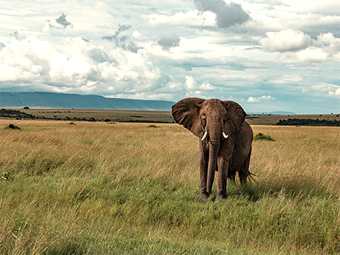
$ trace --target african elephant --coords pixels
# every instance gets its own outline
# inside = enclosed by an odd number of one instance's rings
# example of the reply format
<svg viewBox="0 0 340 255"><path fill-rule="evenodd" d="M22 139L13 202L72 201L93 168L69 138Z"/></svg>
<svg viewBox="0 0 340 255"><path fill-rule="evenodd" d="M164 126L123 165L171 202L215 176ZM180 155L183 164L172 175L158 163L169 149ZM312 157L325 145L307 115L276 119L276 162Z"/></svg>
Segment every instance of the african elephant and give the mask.
<svg viewBox="0 0 340 255"><path fill-rule="evenodd" d="M215 173L215 169L218 173L217 199L226 199L227 177L235 182L235 173L238 172L241 184L247 183L247 177L251 175L249 171L249 165L252 146L253 132L250 126L245 120L246 114L243 109L238 103L231 101L222 101L218 99L184 98L172 106L172 114L175 121L183 126L199 138L200 158L200 194L202 199L207 199L211 192Z"/></svg>

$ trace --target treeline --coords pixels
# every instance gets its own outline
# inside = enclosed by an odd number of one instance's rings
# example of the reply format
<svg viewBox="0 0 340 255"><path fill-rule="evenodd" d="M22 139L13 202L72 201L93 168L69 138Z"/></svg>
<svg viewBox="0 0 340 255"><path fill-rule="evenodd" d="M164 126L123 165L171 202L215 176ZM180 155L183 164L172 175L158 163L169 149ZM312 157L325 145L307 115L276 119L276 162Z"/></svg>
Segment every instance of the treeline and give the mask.
<svg viewBox="0 0 340 255"><path fill-rule="evenodd" d="M275 125L282 125L301 126L340 126L340 121L335 120L331 120L321 119L323 120L315 119L297 119L295 118L293 119L290 118L286 120L279 120L279 122Z"/></svg>
<svg viewBox="0 0 340 255"><path fill-rule="evenodd" d="M26 113L19 110L4 109L0 109L0 118L10 118L18 120L25 119L30 119L35 120L33 119L52 120L64 120L75 121L104 122L125 122L148 123L173 123L172 117L171 119L163 120L155 120L151 118L135 115L133 115L125 117L114 117L110 118L90 117L90 116L86 118L84 117L63 117L56 115L52 117L42 116L38 116ZM55 114L59 113L59 111L57 112L56 110Z"/></svg>
<svg viewBox="0 0 340 255"><path fill-rule="evenodd" d="M33 119L36 117L33 115L22 112L18 110L14 110L0 109L0 117L7 118L14 118L18 120L21 119Z"/></svg>

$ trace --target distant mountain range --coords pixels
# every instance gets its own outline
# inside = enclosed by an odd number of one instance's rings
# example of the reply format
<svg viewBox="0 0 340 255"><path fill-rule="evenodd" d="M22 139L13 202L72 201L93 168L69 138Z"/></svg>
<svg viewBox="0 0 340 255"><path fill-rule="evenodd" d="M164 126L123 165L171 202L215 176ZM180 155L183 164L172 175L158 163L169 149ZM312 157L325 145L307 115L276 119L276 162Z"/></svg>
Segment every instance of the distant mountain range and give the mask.
<svg viewBox="0 0 340 255"><path fill-rule="evenodd" d="M115 98L106 98L102 96L92 95L65 94L63 93L36 92L0 92L0 107L4 108L9 107L21 108L25 107L34 108L44 108L67 109L91 109L124 110L148 110L167 111L171 111L171 108L174 102L157 100L139 100Z"/></svg>

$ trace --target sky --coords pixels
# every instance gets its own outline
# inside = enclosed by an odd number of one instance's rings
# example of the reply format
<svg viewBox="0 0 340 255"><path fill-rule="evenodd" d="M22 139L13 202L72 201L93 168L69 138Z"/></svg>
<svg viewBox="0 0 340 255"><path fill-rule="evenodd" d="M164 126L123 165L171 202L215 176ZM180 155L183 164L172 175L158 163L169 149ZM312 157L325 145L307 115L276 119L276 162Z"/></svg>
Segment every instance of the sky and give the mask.
<svg viewBox="0 0 340 255"><path fill-rule="evenodd" d="M1 0L0 19L0 92L51 92L100 95L111 98L123 98L177 101L186 97L216 98L236 101L248 112L262 112L285 111L300 113L340 113L340 0L256 0L252 1L206 0L109 0L105 1L75 0L54 1L50 0Z"/></svg>

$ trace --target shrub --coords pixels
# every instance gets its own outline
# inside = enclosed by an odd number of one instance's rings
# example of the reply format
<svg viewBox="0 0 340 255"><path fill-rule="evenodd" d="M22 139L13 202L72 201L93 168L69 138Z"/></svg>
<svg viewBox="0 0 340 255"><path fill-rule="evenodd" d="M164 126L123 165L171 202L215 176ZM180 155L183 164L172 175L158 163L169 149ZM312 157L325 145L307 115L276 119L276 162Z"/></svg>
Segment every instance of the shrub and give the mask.
<svg viewBox="0 0 340 255"><path fill-rule="evenodd" d="M7 129L11 129L20 130L21 128L13 124L9 124L7 128Z"/></svg>
<svg viewBox="0 0 340 255"><path fill-rule="evenodd" d="M255 135L254 139L255 141L259 140L274 141L276 141L269 136L271 135L266 135L262 133L257 133L259 134Z"/></svg>

